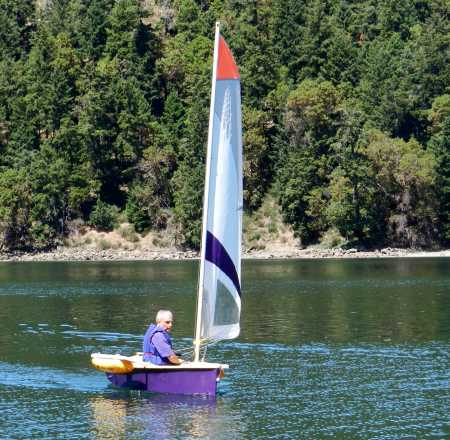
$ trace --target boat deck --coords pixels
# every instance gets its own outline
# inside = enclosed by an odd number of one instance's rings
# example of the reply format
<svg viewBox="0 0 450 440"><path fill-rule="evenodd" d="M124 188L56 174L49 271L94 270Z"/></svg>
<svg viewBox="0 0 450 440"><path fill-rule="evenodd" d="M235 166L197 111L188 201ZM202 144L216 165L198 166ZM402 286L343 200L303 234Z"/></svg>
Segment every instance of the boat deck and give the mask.
<svg viewBox="0 0 450 440"><path fill-rule="evenodd" d="M228 369L229 365L220 363L200 362L184 362L179 365L156 365L142 360L142 354L137 354L133 356L125 356L118 354L111 354L93 353L91 356L93 360L107 363L116 361L121 362L131 363L133 367L133 370L197 370Z"/></svg>

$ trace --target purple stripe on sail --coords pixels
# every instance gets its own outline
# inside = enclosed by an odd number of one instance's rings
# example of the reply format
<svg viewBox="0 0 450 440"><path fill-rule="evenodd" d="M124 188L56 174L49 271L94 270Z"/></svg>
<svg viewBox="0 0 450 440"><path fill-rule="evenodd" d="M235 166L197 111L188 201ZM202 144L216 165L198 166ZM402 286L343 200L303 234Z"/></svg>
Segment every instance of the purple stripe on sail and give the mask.
<svg viewBox="0 0 450 440"><path fill-rule="evenodd" d="M207 230L205 259L210 262L214 264L226 274L230 279L233 283L240 297L241 294L239 278L237 273L236 268L231 258L226 250L219 240L210 232Z"/></svg>

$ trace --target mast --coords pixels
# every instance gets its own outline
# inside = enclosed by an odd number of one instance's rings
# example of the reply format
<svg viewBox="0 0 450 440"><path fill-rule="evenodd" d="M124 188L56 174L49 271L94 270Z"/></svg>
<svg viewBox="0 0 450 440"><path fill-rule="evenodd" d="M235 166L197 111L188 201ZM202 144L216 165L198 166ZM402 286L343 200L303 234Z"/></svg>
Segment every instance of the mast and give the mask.
<svg viewBox="0 0 450 440"><path fill-rule="evenodd" d="M212 86L211 93L210 110L208 136L205 179L204 198L203 208L202 231L201 251L197 299L196 322L194 344L194 362L198 362L200 357L201 334L202 316L204 277L205 264L206 242L207 225L209 184L210 177L211 161L212 133L214 118L215 91L216 85L216 76L218 57L218 50L220 31L220 23L216 21L214 50L213 61Z"/></svg>

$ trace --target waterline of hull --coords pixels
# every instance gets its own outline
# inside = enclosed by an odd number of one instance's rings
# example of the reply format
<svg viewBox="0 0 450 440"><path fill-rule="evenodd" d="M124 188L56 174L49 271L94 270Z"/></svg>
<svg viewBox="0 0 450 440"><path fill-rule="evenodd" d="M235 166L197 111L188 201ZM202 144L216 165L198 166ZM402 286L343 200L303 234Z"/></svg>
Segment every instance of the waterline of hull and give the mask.
<svg viewBox="0 0 450 440"><path fill-rule="evenodd" d="M152 392L176 394L198 394L215 395L217 390L217 384L220 379L222 369L218 368L213 369L201 369L197 370L189 369L181 370L183 369L137 370L127 374L105 373L109 381L117 387L134 389Z"/></svg>

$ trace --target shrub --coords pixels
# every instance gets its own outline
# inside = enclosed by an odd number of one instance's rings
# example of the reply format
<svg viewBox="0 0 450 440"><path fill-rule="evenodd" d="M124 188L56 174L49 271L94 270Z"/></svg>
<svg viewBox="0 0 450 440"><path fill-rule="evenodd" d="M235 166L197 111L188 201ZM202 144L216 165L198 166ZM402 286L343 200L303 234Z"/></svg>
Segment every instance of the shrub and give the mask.
<svg viewBox="0 0 450 440"><path fill-rule="evenodd" d="M105 250L110 249L112 248L112 244L107 240L102 238L98 242L98 248L101 250Z"/></svg>
<svg viewBox="0 0 450 440"><path fill-rule="evenodd" d="M259 241L261 239L261 235L260 232L255 232L255 234L254 232L250 238L250 241Z"/></svg>
<svg viewBox="0 0 450 440"><path fill-rule="evenodd" d="M126 207L126 215L127 219L130 223L134 224L135 230L141 233L151 228L160 229L164 229L167 225L167 214L162 206L165 202L160 200L158 196L154 193L154 189L149 185L140 186L136 185L130 189Z"/></svg>
<svg viewBox="0 0 450 440"><path fill-rule="evenodd" d="M32 239L32 243L34 248L40 250L47 249L55 244L56 235L55 230L48 225L40 222L35 222L30 229L30 234Z"/></svg>
<svg viewBox="0 0 450 440"><path fill-rule="evenodd" d="M338 229L334 227L329 229L322 235L320 242L321 246L325 248L331 248L340 247L344 246L347 242L342 236L338 230Z"/></svg>
<svg viewBox="0 0 450 440"><path fill-rule="evenodd" d="M118 215L118 209L116 206L107 204L99 199L90 215L89 220L89 224L99 230L104 231L109 231L113 230L117 223Z"/></svg>
<svg viewBox="0 0 450 440"><path fill-rule="evenodd" d="M276 223L272 221L271 221L268 226L268 230L270 234L275 234L277 231Z"/></svg>
<svg viewBox="0 0 450 440"><path fill-rule="evenodd" d="M134 243L139 241L139 236L136 234L135 229L133 225L129 224L130 225L123 225L118 231L122 238L123 238L130 242Z"/></svg>
<svg viewBox="0 0 450 440"><path fill-rule="evenodd" d="M151 227L151 220L149 214L149 207L151 195L147 193L144 189L137 186L134 186L130 191L127 201L126 209L126 213L127 219L130 223L134 224L135 230L142 232Z"/></svg>
<svg viewBox="0 0 450 440"><path fill-rule="evenodd" d="M83 243L88 245L92 243L92 239L91 237L87 237L84 241L85 242Z"/></svg>

